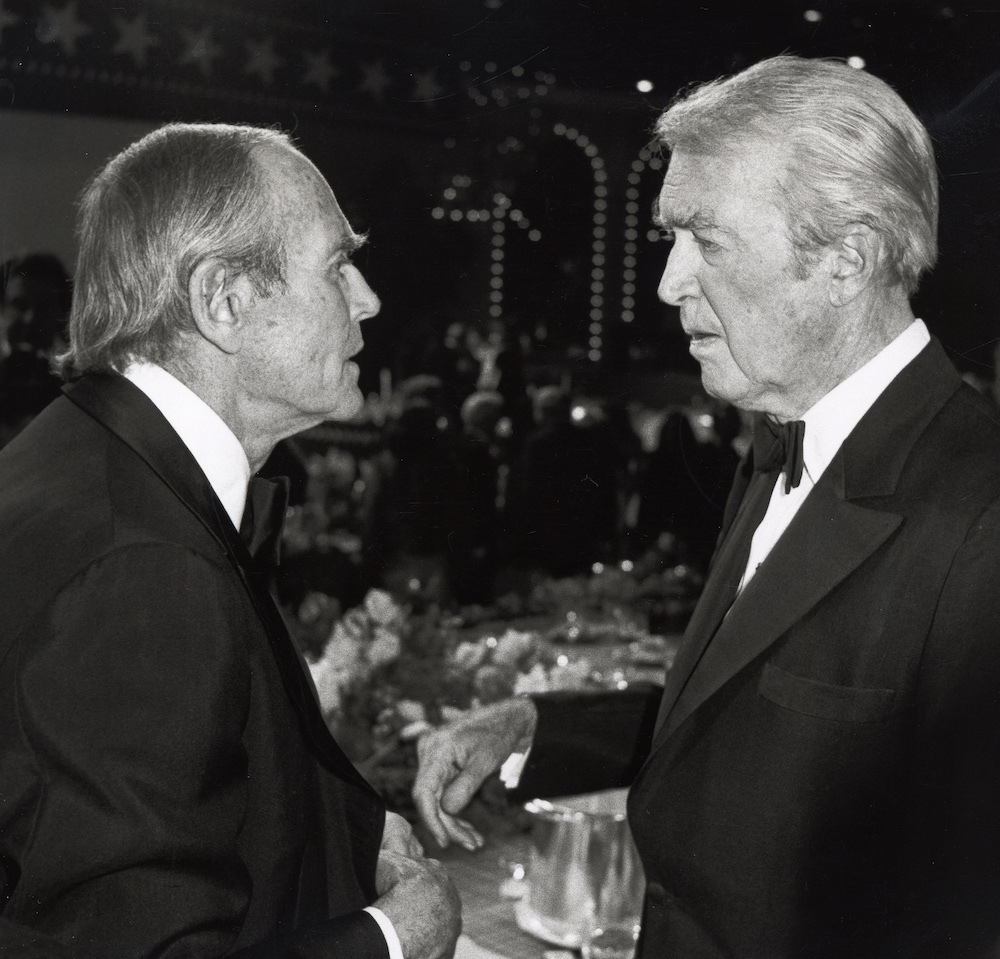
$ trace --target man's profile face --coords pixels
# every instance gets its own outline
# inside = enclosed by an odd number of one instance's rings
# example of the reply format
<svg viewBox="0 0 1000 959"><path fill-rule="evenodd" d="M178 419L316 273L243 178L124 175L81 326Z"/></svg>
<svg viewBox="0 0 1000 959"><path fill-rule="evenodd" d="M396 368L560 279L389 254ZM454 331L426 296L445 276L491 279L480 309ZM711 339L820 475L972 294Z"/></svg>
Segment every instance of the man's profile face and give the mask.
<svg viewBox="0 0 1000 959"><path fill-rule="evenodd" d="M675 237L658 290L660 300L679 307L681 325L690 339L690 353L701 365L703 384L710 394L745 409L769 412L785 417L801 415L800 397L809 394L828 334L823 322L829 308L824 272L816 267L805 280L798 277L785 216L775 202L785 170L780 152L760 141L736 145L724 155L674 152L658 201L657 221Z"/></svg>
<svg viewBox="0 0 1000 959"><path fill-rule="evenodd" d="M295 151L274 147L263 158L284 214L286 267L284 287L278 285L270 296L257 299L250 308L255 330L247 374L251 389L280 415L282 411L290 423L345 418L357 412L363 400L358 387L358 368L351 358L364 346L359 322L377 314L381 304L349 257L363 242L352 230L328 185L312 164Z"/></svg>

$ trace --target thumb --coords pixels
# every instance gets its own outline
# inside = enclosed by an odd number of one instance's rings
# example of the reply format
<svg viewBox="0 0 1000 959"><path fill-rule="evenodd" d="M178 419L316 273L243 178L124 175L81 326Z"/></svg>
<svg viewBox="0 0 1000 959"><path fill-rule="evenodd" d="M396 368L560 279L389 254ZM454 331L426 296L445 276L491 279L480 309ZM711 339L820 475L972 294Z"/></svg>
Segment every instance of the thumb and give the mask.
<svg viewBox="0 0 1000 959"><path fill-rule="evenodd" d="M399 865L396 860L397 854L389 850L382 850L379 854L376 865L375 883L377 894L382 897L398 884L401 878Z"/></svg>

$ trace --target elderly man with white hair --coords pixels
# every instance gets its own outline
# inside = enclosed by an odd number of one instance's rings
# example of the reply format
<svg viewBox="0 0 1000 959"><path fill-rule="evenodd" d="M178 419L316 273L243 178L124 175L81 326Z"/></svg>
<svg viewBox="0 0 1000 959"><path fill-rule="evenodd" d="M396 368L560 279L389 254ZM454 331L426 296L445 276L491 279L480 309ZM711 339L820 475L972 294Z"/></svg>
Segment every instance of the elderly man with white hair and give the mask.
<svg viewBox="0 0 1000 959"><path fill-rule="evenodd" d="M283 133L245 126L172 124L151 133L108 162L83 195L79 224L80 252L65 365L75 380L0 456L0 954L11 957L321 959L439 959L452 954L460 925L458 896L440 864L426 859L403 819L390 813L324 726L313 686L267 589L285 504L282 488L255 475L279 440L328 418L349 417L361 407L356 356L363 344L361 326L381 305L350 256L362 245L321 173Z"/></svg>
<svg viewBox="0 0 1000 959"><path fill-rule="evenodd" d="M644 959L863 959L970 959L997 955L1000 932L1000 429L997 412L961 379L908 301L936 257L937 181L930 137L912 112L885 82L839 63L782 56L686 92L661 116L656 131L670 158L655 217L673 243L658 294L678 311L708 393L757 414L754 445L738 472L707 582L663 690L513 700L491 707L425 740L415 798L437 838L476 845L475 833L456 816L480 782L515 750L529 750L518 790L539 796L630 784L629 817L648 882L638 955Z"/></svg>

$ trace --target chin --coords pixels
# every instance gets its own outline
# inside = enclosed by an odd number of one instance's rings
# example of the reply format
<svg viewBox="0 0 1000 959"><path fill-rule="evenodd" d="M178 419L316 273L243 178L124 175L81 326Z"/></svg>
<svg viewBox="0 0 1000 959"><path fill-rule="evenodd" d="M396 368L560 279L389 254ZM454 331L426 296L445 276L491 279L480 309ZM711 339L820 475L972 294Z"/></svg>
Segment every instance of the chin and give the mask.
<svg viewBox="0 0 1000 959"><path fill-rule="evenodd" d="M335 420L344 420L349 419L356 415L361 409L363 405L363 398L361 392L355 388L353 393L349 395L339 397L334 407L328 414L327 418Z"/></svg>
<svg viewBox="0 0 1000 959"><path fill-rule="evenodd" d="M726 403L742 408L747 408L747 404L752 392L747 383L739 380L734 382L732 378L720 374L716 370L703 366L701 380L705 391L711 396Z"/></svg>

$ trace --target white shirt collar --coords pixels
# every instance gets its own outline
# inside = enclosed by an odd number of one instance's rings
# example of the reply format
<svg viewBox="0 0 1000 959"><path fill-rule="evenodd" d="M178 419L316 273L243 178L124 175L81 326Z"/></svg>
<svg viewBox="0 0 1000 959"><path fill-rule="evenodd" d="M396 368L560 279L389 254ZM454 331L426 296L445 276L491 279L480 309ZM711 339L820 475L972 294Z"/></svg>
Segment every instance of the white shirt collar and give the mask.
<svg viewBox="0 0 1000 959"><path fill-rule="evenodd" d="M129 365L123 375L150 399L167 420L196 460L236 528L239 529L245 505L250 472L249 462L242 445L218 414L190 389L161 367L151 363L137 362Z"/></svg>
<svg viewBox="0 0 1000 959"><path fill-rule="evenodd" d="M845 440L893 379L921 352L930 340L930 335L922 320L917 319L912 323L876 356L819 400L802 418L806 425L803 441L804 468L813 483L817 482Z"/></svg>

